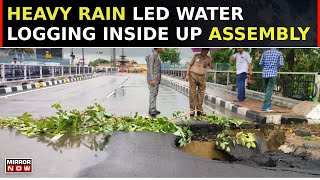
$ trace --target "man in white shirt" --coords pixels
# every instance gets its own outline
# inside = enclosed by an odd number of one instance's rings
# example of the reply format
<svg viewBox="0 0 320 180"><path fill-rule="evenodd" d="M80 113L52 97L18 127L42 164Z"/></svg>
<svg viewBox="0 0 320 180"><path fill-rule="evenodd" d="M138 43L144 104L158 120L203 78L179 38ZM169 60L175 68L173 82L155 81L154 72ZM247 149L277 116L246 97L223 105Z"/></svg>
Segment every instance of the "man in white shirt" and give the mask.
<svg viewBox="0 0 320 180"><path fill-rule="evenodd" d="M17 61L17 58L13 58L11 64L19 64L21 63Z"/></svg>
<svg viewBox="0 0 320 180"><path fill-rule="evenodd" d="M237 48L238 53L237 53L230 57L230 62L234 62L232 61L236 60L236 66L237 82L237 86L238 92L237 99L233 100L236 101L242 101L246 99L245 94L245 81L247 77L247 76L249 72L249 76L252 76L252 58L251 58L249 53L244 51L243 48Z"/></svg>
<svg viewBox="0 0 320 180"><path fill-rule="evenodd" d="M10 69L10 73L12 78L18 76L20 74L19 67L17 66L12 66ZM16 60L18 59L14 57L12 60L11 64L14 65L18 65L21 63Z"/></svg>

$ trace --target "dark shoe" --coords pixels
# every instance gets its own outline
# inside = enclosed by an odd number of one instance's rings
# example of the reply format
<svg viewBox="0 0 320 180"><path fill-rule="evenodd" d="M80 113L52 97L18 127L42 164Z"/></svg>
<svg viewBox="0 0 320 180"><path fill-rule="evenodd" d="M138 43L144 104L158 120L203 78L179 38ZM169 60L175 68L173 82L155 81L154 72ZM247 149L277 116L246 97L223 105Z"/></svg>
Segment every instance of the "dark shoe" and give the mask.
<svg viewBox="0 0 320 180"><path fill-rule="evenodd" d="M193 109L191 112L190 110L190 115L191 117L195 116L195 111Z"/></svg>
<svg viewBox="0 0 320 180"><path fill-rule="evenodd" d="M202 111L200 112L199 110L197 113L197 116L206 116L207 115L206 112Z"/></svg>
<svg viewBox="0 0 320 180"><path fill-rule="evenodd" d="M157 110L155 111L157 114L161 114L161 112Z"/></svg>
<svg viewBox="0 0 320 180"><path fill-rule="evenodd" d="M156 112L149 112L150 117L151 116L155 116L159 114Z"/></svg>

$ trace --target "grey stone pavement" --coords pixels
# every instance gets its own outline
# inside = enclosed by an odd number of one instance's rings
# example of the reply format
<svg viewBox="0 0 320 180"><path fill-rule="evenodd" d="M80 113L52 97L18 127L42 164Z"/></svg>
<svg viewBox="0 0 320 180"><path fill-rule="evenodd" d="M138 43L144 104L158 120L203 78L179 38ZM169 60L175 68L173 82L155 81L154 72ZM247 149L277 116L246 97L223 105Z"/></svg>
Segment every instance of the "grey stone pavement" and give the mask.
<svg viewBox="0 0 320 180"><path fill-rule="evenodd" d="M0 163L0 177L305 177L319 174L319 172L313 172L291 169L276 169L260 168L209 160L184 153L174 146L174 136L170 134L157 134L145 132L132 132L128 133L114 132L111 136L105 135L70 136L64 135L58 141L52 142L46 137L28 138L15 131L0 129L0 136L1 149L0 154L0 162L6 158L33 158L34 172L28 175L20 176L5 175L3 172L4 164ZM0 118L18 115L28 112L38 117L42 116L53 115L55 111L50 107L54 103L60 102L65 109L83 109L87 106L93 105L93 101L103 105L108 111L117 115L132 115L137 112L142 115L147 115L148 103L148 89L146 85L146 79L144 75L133 75L121 74L100 77L68 84L8 95L6 100L2 95L0 99ZM172 117L172 112L178 110L188 112L188 98L172 89L161 85L158 101L158 109L162 112L162 116ZM214 110L228 116L237 117L233 114L213 107L206 106L206 111L210 113Z"/></svg>
<svg viewBox="0 0 320 180"><path fill-rule="evenodd" d="M275 114L293 114L291 109L275 105L272 106L274 111L272 112L267 112L261 111L261 109L263 98L260 101L258 100L253 99L249 97L244 101L240 102L236 102L232 100L237 99L237 97L236 93L234 94L230 93L223 89L219 88L215 88L209 87L207 84L206 93L210 95L219 97L224 100L227 101L231 102L234 104L236 104L261 113L266 115L266 114L270 115ZM168 80L172 80L184 86L189 86L189 82L183 79L180 79L165 75L162 77Z"/></svg>

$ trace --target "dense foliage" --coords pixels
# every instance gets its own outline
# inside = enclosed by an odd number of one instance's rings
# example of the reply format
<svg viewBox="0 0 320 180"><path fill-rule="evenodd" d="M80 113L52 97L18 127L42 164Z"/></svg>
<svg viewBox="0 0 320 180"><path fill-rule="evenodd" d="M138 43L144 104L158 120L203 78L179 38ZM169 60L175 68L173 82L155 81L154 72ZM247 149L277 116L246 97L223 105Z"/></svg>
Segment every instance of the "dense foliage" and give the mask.
<svg viewBox="0 0 320 180"><path fill-rule="evenodd" d="M95 60L90 62L89 65L92 66L96 66L98 64L107 64L112 62L110 61L105 59L99 58Z"/></svg>
<svg viewBox="0 0 320 180"><path fill-rule="evenodd" d="M320 49L316 48L280 48L279 50L283 53L285 66L281 71L286 72L319 72L320 68ZM235 63L229 63L229 57L235 53L237 49L226 48L228 49L224 49L216 51L212 51L211 56L215 61L215 62L220 64L220 66L229 66L229 70L235 70ZM245 51L249 52L252 58L253 62L253 71L261 71L261 67L259 65L259 61L261 56L266 49L262 48L245 48Z"/></svg>
<svg viewBox="0 0 320 180"><path fill-rule="evenodd" d="M174 66L179 64L181 59L180 56L180 51L176 48L165 48L163 52L160 55L160 59L161 57L162 62L166 63L167 62Z"/></svg>
<svg viewBox="0 0 320 180"><path fill-rule="evenodd" d="M138 62L134 60L132 60L131 63L134 64L138 64Z"/></svg>

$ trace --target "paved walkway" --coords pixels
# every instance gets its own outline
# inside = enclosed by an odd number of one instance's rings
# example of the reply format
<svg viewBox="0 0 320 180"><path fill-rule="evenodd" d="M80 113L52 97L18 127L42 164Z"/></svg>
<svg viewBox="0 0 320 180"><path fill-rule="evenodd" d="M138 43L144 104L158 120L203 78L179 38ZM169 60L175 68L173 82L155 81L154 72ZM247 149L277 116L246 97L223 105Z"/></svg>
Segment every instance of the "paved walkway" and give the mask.
<svg viewBox="0 0 320 180"><path fill-rule="evenodd" d="M226 91L222 91L224 90L220 88L215 88L207 87L206 90L206 94L214 96L219 97L224 100L232 102L233 104L237 104L243 107L259 112L263 114L273 115L274 114L292 114L292 110L290 109L279 106L274 105L272 106L274 111L272 112L267 112L261 111L262 101L264 100L259 101L249 98L242 102L237 102L232 100L236 99L236 95L230 93ZM184 86L189 86L189 83L186 81L182 79L179 79L168 76L163 77L166 78L170 80L173 80Z"/></svg>

